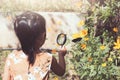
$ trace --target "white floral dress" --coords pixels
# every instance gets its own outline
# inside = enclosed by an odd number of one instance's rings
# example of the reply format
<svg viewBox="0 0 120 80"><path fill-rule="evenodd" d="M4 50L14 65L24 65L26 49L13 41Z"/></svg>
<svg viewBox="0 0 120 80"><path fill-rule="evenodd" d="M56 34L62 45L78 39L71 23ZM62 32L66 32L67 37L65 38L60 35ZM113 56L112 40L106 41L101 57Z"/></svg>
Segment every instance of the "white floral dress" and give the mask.
<svg viewBox="0 0 120 80"><path fill-rule="evenodd" d="M3 79L1 80L48 80L50 68L51 68L52 56L50 53L41 53L37 54L35 62L33 66L30 66L30 68L29 65L27 58L27 57L24 52L20 51L13 51L12 53L8 55L5 66L4 70ZM28 68L29 66L29 70L28 69Z"/></svg>

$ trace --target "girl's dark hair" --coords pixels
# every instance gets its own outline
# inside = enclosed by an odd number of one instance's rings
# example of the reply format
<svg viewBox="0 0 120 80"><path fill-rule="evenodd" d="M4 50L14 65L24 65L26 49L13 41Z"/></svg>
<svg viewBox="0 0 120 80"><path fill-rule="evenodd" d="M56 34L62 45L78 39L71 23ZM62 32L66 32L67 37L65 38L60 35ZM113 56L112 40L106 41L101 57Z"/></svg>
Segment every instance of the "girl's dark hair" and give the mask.
<svg viewBox="0 0 120 80"><path fill-rule="evenodd" d="M36 39L44 33L46 32L45 23L45 19L39 14L32 12L28 11L30 12L26 12L16 17L16 19L14 23L14 29L17 36L21 44L22 49L25 54L29 56L28 57L29 64L32 64L33 65L35 61L36 55L34 52L34 46Z"/></svg>

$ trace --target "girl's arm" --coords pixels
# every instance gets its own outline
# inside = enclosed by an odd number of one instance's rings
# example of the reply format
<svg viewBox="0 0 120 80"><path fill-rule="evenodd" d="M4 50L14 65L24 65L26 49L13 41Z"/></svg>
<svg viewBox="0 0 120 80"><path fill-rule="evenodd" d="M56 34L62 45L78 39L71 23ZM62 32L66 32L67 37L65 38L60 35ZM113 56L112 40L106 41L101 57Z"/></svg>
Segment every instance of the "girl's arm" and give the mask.
<svg viewBox="0 0 120 80"><path fill-rule="evenodd" d="M66 66L64 57L66 53L67 52L65 48L59 52L59 61L58 63L55 57L52 58L52 63L51 68L53 72L59 76L63 76L65 72Z"/></svg>

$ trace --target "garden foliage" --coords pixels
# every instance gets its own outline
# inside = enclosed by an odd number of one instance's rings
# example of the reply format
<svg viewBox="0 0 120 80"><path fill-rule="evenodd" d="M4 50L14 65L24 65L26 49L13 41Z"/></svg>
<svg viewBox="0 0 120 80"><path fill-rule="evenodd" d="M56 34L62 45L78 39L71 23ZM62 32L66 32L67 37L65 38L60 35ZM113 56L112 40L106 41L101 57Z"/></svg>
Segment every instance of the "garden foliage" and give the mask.
<svg viewBox="0 0 120 80"><path fill-rule="evenodd" d="M74 38L81 38L81 40L76 42L74 43L76 44L72 45L72 49L71 54L72 52L73 57L71 60L74 65L74 68L80 78L80 80L120 80L120 63L119 65L120 57L120 1L118 0L106 0L103 5L100 6L99 3L92 7L92 9L89 9L88 14L86 17L85 23L83 27L85 28L79 32L73 35Z"/></svg>

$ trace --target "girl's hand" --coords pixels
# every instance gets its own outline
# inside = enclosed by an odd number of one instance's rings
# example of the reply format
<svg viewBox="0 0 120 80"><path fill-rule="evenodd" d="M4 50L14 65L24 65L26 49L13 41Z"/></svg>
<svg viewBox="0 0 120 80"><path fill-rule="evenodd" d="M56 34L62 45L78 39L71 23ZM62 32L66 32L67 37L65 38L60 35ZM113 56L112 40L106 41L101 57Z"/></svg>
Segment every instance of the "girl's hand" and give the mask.
<svg viewBox="0 0 120 80"><path fill-rule="evenodd" d="M64 57L66 55L67 51L66 47L64 46L60 49L59 54L60 55L62 55Z"/></svg>

